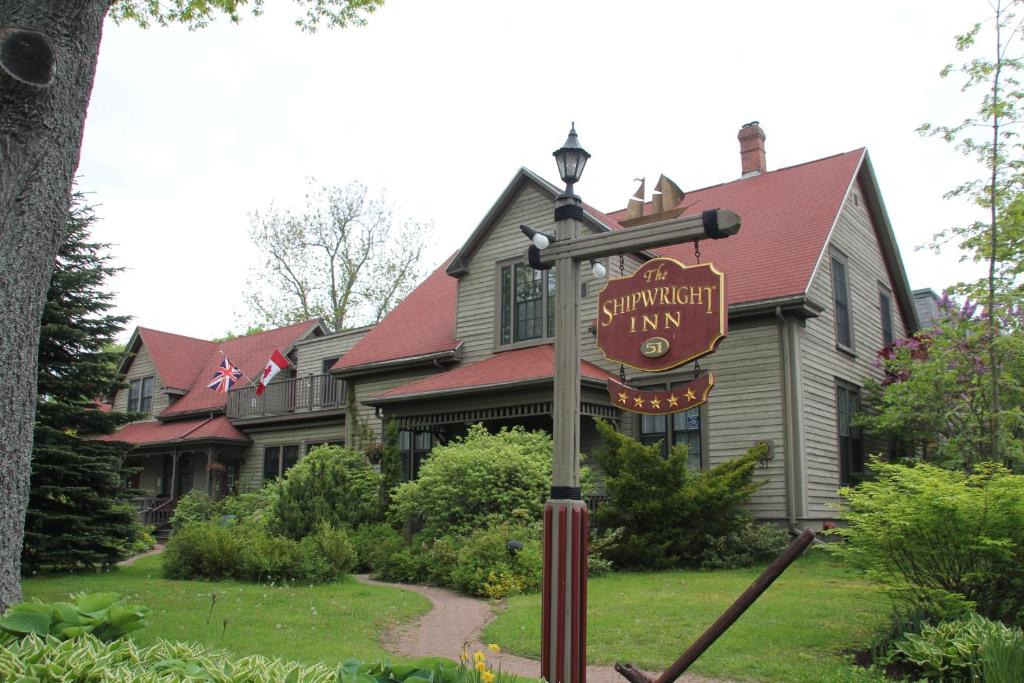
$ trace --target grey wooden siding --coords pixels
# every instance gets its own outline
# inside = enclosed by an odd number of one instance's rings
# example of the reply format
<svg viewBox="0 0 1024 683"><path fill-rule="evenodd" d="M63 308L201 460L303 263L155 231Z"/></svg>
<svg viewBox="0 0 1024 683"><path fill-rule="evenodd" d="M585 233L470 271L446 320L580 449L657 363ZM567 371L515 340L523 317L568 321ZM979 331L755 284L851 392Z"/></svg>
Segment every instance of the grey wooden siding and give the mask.
<svg viewBox="0 0 1024 683"><path fill-rule="evenodd" d="M367 327L335 333L319 337L313 337L296 343L296 368L297 376L302 377L311 374L322 374L322 360L329 358L337 358L348 352L371 328Z"/></svg>
<svg viewBox="0 0 1024 683"><path fill-rule="evenodd" d="M881 371L873 363L882 344L882 332L879 287L880 283L893 292L897 286L889 279L878 243L874 226L863 199L863 191L857 182L845 202L827 248L812 279L808 296L826 309L820 317L809 320L801 335L801 344L807 479L807 515L811 518L830 518L836 516L832 507L838 500L836 492L839 487L838 434L836 408L836 379L861 387L866 377L881 377ZM837 348L832 287L831 249L837 249L846 257L855 353L851 354ZM898 336L908 325L894 299L892 310L894 330Z"/></svg>
<svg viewBox="0 0 1024 683"><path fill-rule="evenodd" d="M299 445L300 458L305 455L307 444L344 440L344 422L339 421L328 424L307 424L269 429L247 430L246 434L253 440L243 454L244 461L240 469L240 491L256 490L262 486L264 448L268 446Z"/></svg>
<svg viewBox="0 0 1024 683"><path fill-rule="evenodd" d="M127 467L140 467L142 468L139 474L139 489L143 491L144 495L155 496L159 494L160 484L160 479L163 475L165 453L160 454L138 457L134 456L129 459L127 463Z"/></svg>
<svg viewBox="0 0 1024 683"><path fill-rule="evenodd" d="M357 418L371 429L375 439L381 441L383 432L383 420L376 416L376 411L374 407L365 405L362 402L379 394L399 386L410 383L437 373L436 368L430 367L365 377L358 377L350 380L349 391L354 392L355 402L357 410Z"/></svg>
<svg viewBox="0 0 1024 683"><path fill-rule="evenodd" d="M554 202L550 197L528 183L495 222L488 235L473 255L468 265L468 273L459 279L455 337L464 341L463 363L478 361L490 356L497 348L498 295L499 289L497 263L511 259L524 258L529 243L518 227L525 223L550 234L554 233L553 216Z"/></svg>
<svg viewBox="0 0 1024 683"><path fill-rule="evenodd" d="M537 229L551 234L555 231L553 217L554 199L528 183L496 220L487 237L472 256L467 273L459 279L455 336L464 341L463 362L474 362L487 358L500 348L498 344L499 298L500 290L498 264L515 260L524 261L529 242L520 231L520 225L526 223ZM586 358L588 350L594 351L594 340L586 329L597 318L596 295L603 282L594 280L587 265L581 268L581 281L587 285L587 295L582 303L580 336L582 344L581 352ZM618 274L616 262L608 271ZM597 230L584 225L584 232Z"/></svg>
<svg viewBox="0 0 1024 683"><path fill-rule="evenodd" d="M150 376L154 376L154 390L151 416L157 415L170 405L169 398L165 391L165 387L146 346L142 344L127 370L124 380L125 384L135 379L139 379ZM119 412L127 412L129 387L125 387L117 391L114 398L113 410ZM147 419L156 419L152 417Z"/></svg>
<svg viewBox="0 0 1024 683"><path fill-rule="evenodd" d="M731 323L727 338L721 342L716 353L701 360L701 368L714 372L715 383L703 412L704 458L706 464L714 467L743 454L759 440L772 441L774 456L765 467L757 467L754 478L766 482L752 498L747 508L759 519L784 519L786 515L785 496L785 436L783 426L783 399L777 324L770 319L766 321ZM627 372L629 379L637 385L686 381L692 378L692 365L682 372L652 373ZM624 430L635 438L639 436L639 418L624 419Z"/></svg>

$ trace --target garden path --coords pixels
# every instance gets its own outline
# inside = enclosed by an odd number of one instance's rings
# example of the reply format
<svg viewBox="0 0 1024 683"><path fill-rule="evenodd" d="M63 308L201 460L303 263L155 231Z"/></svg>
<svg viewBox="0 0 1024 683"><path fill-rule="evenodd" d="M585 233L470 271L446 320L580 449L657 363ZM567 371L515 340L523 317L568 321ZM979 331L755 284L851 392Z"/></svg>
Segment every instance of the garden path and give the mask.
<svg viewBox="0 0 1024 683"><path fill-rule="evenodd" d="M411 657L442 656L457 660L466 649L471 653L476 650L484 651L492 668L523 676L536 677L540 676L540 665L538 661L501 652L497 654L491 653L480 640L481 631L496 616L488 602L472 598L439 587L381 582L360 574L356 579L367 584L397 588L422 594L432 602L434 608L417 622L399 627L385 634L381 644L391 652ZM624 679L610 666L587 665L587 683L625 683ZM684 683L726 683L718 680L686 674L678 680Z"/></svg>

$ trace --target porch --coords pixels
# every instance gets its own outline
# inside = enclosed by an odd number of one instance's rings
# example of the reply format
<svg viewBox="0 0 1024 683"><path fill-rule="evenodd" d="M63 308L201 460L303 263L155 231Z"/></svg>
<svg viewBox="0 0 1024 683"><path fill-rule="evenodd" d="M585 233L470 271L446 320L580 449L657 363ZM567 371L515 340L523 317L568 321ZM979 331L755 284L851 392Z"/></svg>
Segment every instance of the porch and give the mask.
<svg viewBox="0 0 1024 683"><path fill-rule="evenodd" d="M142 523L159 530L168 526L180 497L194 490L203 491L215 500L239 492L239 478L242 461L240 448L210 447L202 448L178 449L147 453L136 452L126 458L125 467L139 469L125 481L126 487L136 493L131 499Z"/></svg>
<svg viewBox="0 0 1024 683"><path fill-rule="evenodd" d="M312 374L307 376L275 381L269 384L262 395L256 396L256 386L249 386L232 389L228 394L227 417L232 420L239 420L306 413L343 408L345 403L345 382L329 374Z"/></svg>

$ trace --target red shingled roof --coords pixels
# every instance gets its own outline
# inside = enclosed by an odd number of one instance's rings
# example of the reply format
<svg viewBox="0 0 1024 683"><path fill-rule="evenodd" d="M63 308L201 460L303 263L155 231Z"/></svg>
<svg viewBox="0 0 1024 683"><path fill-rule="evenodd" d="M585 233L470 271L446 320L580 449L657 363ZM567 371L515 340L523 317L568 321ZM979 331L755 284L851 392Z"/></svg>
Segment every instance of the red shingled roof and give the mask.
<svg viewBox="0 0 1024 683"><path fill-rule="evenodd" d="M407 398L427 394L467 391L487 387L554 378L554 348L552 343L499 353L478 362L472 363L391 389L376 396L377 399ZM615 376L587 361L580 361L581 376L602 381Z"/></svg>
<svg viewBox="0 0 1024 683"><path fill-rule="evenodd" d="M733 304L771 299L805 293L848 190L864 158L865 150L860 149L831 157L687 193L683 203L691 206L684 215L695 215L705 210L717 208L730 209L742 218L740 233L723 240L701 240L700 245L702 262L713 261L718 269L726 274L728 303ZM694 245L688 243L660 248L656 252L688 264L695 264ZM613 219L624 219L625 211L610 214Z"/></svg>
<svg viewBox="0 0 1024 683"><path fill-rule="evenodd" d="M454 255L443 263L332 367L336 370L350 368L394 360L454 351L461 343L454 337L455 321L455 302L457 295L457 280L447 275L445 271Z"/></svg>
<svg viewBox="0 0 1024 683"><path fill-rule="evenodd" d="M188 390L214 346L210 341L139 327L138 335L153 361L160 378L165 387Z"/></svg>
<svg viewBox="0 0 1024 683"><path fill-rule="evenodd" d="M257 379L275 347L285 350L320 321L312 320L264 332L215 343L208 341L205 349L190 361L195 368L191 382L186 386L189 390L187 394L172 404L159 415L163 417L203 410L225 408L228 394L219 393L206 387L222 360L221 352L250 378ZM168 356L180 362L183 369L185 361L178 352ZM161 370L161 378L166 386L175 386L168 383ZM249 383L246 379L241 378L242 387ZM156 363L156 355L150 350Z"/></svg>
<svg viewBox="0 0 1024 683"><path fill-rule="evenodd" d="M207 439L220 439L248 443L250 439L233 427L224 415L211 418L197 418L165 422L155 421L137 422L126 426L114 434L100 437L100 440L125 442L139 446L178 442L197 441Z"/></svg>
<svg viewBox="0 0 1024 683"><path fill-rule="evenodd" d="M713 261L727 276L728 304L752 302L805 293L848 190L866 155L864 148L687 193L688 216L713 208L731 209L743 219L740 233L722 241L701 240L702 262ZM443 273L448 263L441 266L335 365L335 369L363 366L454 349L459 342L453 338L457 293L456 279ZM661 248L656 252L690 264L695 263L693 243ZM625 210L604 214L584 204L589 214L613 230L624 229L618 221L625 219Z"/></svg>

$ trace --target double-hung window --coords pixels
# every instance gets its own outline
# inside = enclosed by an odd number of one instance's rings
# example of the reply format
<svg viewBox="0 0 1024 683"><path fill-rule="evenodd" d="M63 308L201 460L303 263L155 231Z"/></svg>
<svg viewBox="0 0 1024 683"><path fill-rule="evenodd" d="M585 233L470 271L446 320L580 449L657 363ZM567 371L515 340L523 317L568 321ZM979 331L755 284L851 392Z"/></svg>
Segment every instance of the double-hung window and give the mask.
<svg viewBox="0 0 1024 683"><path fill-rule="evenodd" d="M892 299L889 291L880 290L879 295L880 314L881 318L882 340L883 346L887 346L893 343L894 339L892 312Z"/></svg>
<svg viewBox="0 0 1024 683"><path fill-rule="evenodd" d="M401 474L403 482L416 479L422 463L429 455L434 443L434 435L429 432L415 432L404 430L399 432L399 448L401 455Z"/></svg>
<svg viewBox="0 0 1024 683"><path fill-rule="evenodd" d="M131 413L151 413L154 388L154 376L131 380L129 383L129 390L127 411Z"/></svg>
<svg viewBox="0 0 1024 683"><path fill-rule="evenodd" d="M500 327L499 340L502 345L511 344L554 336L554 311L555 279L554 270L535 270L524 264L508 264L500 268L500 292L499 309Z"/></svg>
<svg viewBox="0 0 1024 683"><path fill-rule="evenodd" d="M289 469L297 463L299 456L299 445L295 444L294 445L272 446L265 447L264 452L264 470L263 477L264 481L271 481L276 479L283 475Z"/></svg>
<svg viewBox="0 0 1024 683"><path fill-rule="evenodd" d="M846 258L834 253L831 260L832 272L832 282L836 336L837 345L848 350L853 350L853 337L848 270Z"/></svg>
<svg viewBox="0 0 1024 683"><path fill-rule="evenodd" d="M842 485L854 485L861 480L864 470L864 458L862 432L861 428L854 425L854 418L860 409L860 395L859 390L851 385L836 383L838 441L840 472L840 480Z"/></svg>

